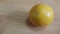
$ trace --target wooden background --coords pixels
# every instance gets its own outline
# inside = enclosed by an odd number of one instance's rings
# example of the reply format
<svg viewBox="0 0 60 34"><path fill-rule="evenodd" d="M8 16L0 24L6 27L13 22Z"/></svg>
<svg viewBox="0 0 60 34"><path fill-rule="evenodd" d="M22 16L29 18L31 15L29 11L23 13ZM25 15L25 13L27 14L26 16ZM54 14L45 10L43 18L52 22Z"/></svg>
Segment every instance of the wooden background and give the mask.
<svg viewBox="0 0 60 34"><path fill-rule="evenodd" d="M0 12L8 14L9 18L8 19L8 23L3 32L3 34L60 34L60 0L0 0ZM29 28L26 24L26 20L28 16L28 14L30 10L32 7L33 6L36 4L38 4L39 3L44 3L49 5L53 8L55 16L54 19L53 23L43 31L34 31Z"/></svg>

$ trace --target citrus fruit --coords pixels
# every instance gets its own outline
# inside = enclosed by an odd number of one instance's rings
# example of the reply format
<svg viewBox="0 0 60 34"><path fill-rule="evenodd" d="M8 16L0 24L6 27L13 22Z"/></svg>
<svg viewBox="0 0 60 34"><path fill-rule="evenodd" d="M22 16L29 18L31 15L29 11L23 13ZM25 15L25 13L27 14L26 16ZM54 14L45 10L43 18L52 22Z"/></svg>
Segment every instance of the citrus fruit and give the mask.
<svg viewBox="0 0 60 34"><path fill-rule="evenodd" d="M50 25L54 18L54 14L53 9L49 6L45 4L36 4L35 7L34 5L30 11L29 15L29 19L33 25L40 26L46 26Z"/></svg>

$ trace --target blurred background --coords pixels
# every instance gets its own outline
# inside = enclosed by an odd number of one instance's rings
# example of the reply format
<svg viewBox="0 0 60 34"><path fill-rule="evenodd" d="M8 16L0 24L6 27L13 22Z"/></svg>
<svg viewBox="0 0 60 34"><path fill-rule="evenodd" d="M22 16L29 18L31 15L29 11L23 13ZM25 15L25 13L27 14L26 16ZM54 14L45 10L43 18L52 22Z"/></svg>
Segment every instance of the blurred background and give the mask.
<svg viewBox="0 0 60 34"><path fill-rule="evenodd" d="M3 34L60 34L60 0L0 0L0 13L7 14L5 15L9 16L8 21L8 23L3 32ZM36 4L38 4L39 3L44 3L49 5L53 8L55 16L54 22L45 30L43 31L33 31L27 27L26 22L25 22L27 17L28 17L29 12L32 7Z"/></svg>

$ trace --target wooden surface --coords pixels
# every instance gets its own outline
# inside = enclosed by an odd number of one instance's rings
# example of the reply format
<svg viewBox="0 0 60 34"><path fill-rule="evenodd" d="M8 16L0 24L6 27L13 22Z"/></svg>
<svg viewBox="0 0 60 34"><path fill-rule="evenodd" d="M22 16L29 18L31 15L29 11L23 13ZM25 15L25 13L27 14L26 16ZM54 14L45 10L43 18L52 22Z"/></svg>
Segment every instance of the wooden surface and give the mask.
<svg viewBox="0 0 60 34"><path fill-rule="evenodd" d="M60 34L60 4L59 6L60 2L59 4L60 0L0 0L0 12L5 13L9 15L8 22L7 27L6 25L4 32L3 30L3 34ZM49 5L53 8L55 16L53 23L43 31L35 31L30 28L26 25L26 20L28 16L29 11L32 7L34 5L38 3L44 3Z"/></svg>

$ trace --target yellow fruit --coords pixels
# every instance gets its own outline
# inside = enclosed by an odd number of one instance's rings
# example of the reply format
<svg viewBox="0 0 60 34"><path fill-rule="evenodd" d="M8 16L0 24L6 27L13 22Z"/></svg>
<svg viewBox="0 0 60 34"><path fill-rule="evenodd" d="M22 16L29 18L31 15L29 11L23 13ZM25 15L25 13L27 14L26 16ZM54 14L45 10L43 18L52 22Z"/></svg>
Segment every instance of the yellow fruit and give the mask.
<svg viewBox="0 0 60 34"><path fill-rule="evenodd" d="M49 6L45 4L38 4L34 6L33 6L29 14L29 19L31 22L33 24L37 26L46 26L50 25L54 18L54 14L53 9Z"/></svg>

